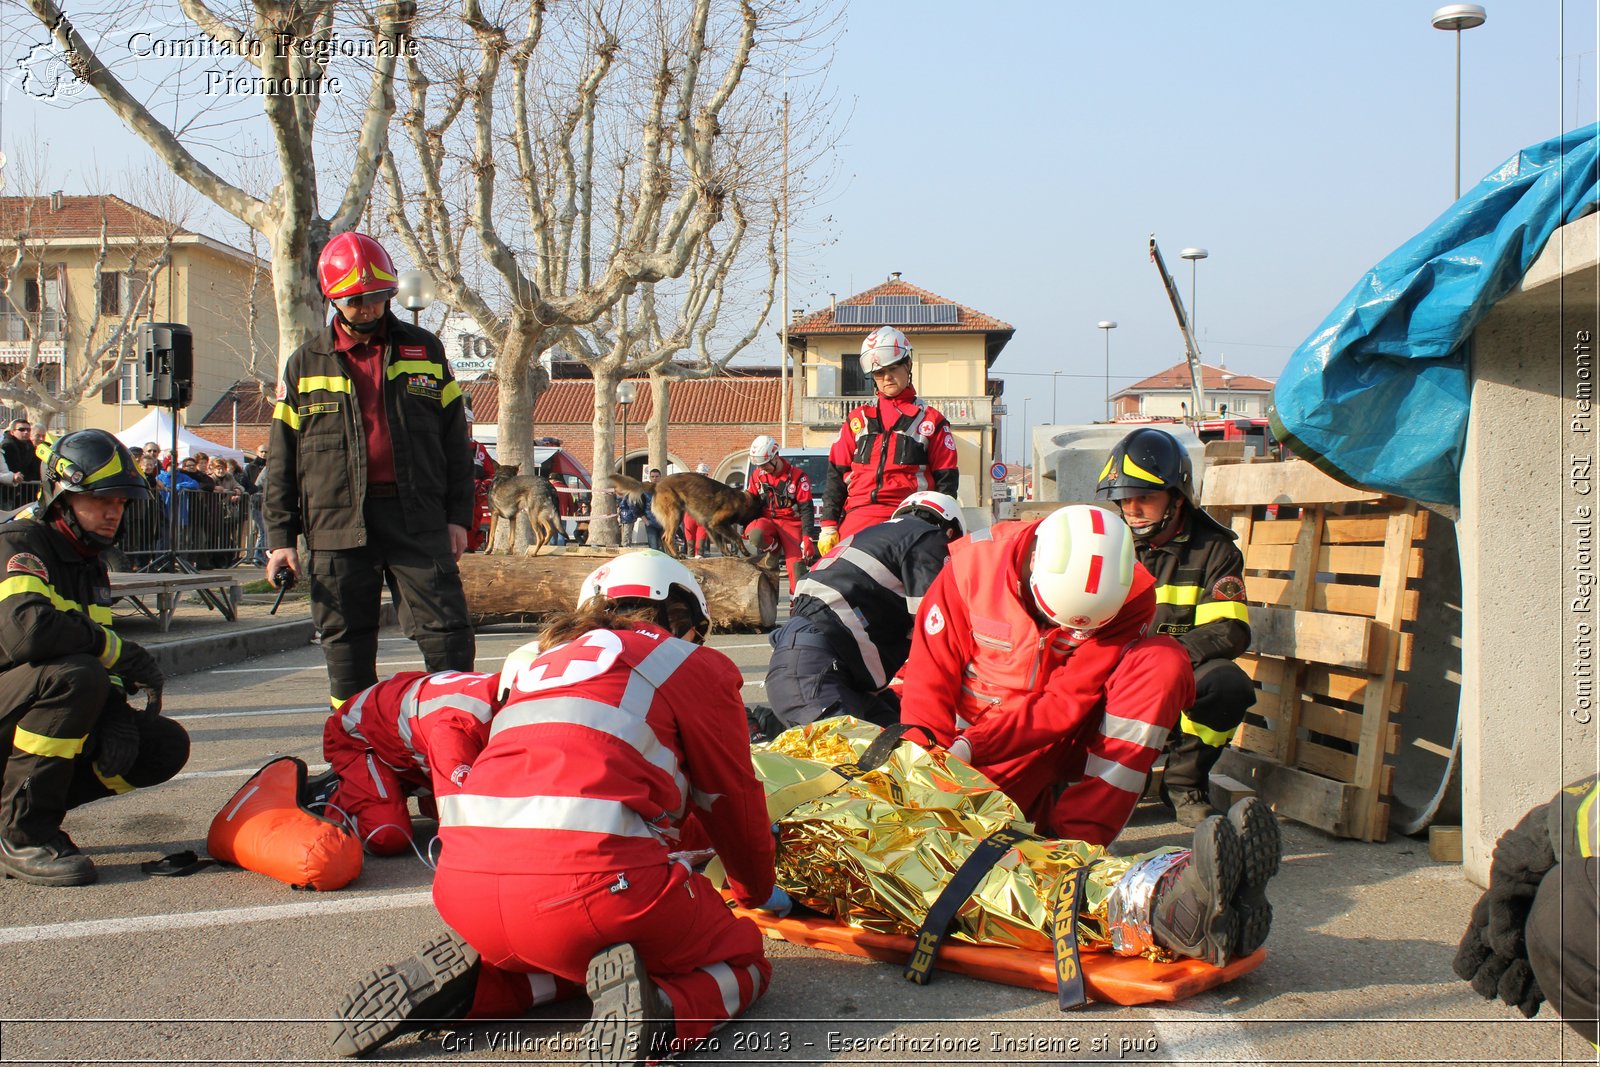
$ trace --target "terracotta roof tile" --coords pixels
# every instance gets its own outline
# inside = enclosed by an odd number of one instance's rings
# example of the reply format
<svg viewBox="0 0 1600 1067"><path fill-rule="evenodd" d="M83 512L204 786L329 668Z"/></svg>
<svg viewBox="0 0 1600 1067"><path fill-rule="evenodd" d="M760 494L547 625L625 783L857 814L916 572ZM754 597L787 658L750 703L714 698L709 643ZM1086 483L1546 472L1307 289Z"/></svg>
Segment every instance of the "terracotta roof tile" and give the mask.
<svg viewBox="0 0 1600 1067"><path fill-rule="evenodd" d="M35 239L99 237L103 215L109 236L155 236L165 233L171 223L114 195L62 196L60 209L52 210L52 197L0 197L0 236L11 238L24 231ZM175 234L192 234L189 230L177 227Z"/></svg>
<svg viewBox="0 0 1600 1067"><path fill-rule="evenodd" d="M703 424L714 425L777 422L779 415L779 379L763 375L672 381L668 385L672 424ZM585 378L553 381L540 396L534 412L534 427L591 423L593 418L594 384ZM476 421L496 424L499 420L499 383L486 379L462 386L471 397ZM647 382L641 380L627 418L631 425L641 425L650 418L654 407Z"/></svg>
<svg viewBox="0 0 1600 1067"><path fill-rule="evenodd" d="M270 391L263 393L262 387L255 379L247 378L238 381L226 391L198 423L208 425L231 425L235 422L234 401L238 401L237 422L242 426L248 424L265 424L271 421L274 404Z"/></svg>
<svg viewBox="0 0 1600 1067"><path fill-rule="evenodd" d="M916 296L925 304L955 304L958 309L958 322L954 324L920 324L904 327L910 333L946 333L955 332L1014 333L1014 327L1005 322L902 280L892 279L840 301L839 305L872 305L878 296ZM879 327L875 324L836 324L833 305L802 318L789 326L789 335L868 333Z"/></svg>
<svg viewBox="0 0 1600 1067"><path fill-rule="evenodd" d="M1205 390L1225 389L1237 391L1271 391L1274 386L1274 382L1258 377L1229 371L1225 368L1202 364L1202 384ZM1189 389L1191 379L1186 360L1125 388L1121 392L1127 393L1166 389Z"/></svg>

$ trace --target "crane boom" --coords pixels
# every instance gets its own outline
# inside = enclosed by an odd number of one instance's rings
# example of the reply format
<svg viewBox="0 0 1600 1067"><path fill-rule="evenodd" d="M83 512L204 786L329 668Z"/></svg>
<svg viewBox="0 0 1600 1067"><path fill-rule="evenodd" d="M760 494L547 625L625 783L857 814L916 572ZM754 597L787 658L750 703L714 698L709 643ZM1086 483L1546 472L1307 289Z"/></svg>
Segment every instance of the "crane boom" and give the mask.
<svg viewBox="0 0 1600 1067"><path fill-rule="evenodd" d="M1177 288L1166 267L1158 247L1155 235L1151 233L1149 241L1150 258L1156 264L1169 299L1176 315L1185 346L1185 353L1191 377L1191 419L1201 419L1205 414L1203 375L1198 346L1194 338L1186 312Z"/></svg>

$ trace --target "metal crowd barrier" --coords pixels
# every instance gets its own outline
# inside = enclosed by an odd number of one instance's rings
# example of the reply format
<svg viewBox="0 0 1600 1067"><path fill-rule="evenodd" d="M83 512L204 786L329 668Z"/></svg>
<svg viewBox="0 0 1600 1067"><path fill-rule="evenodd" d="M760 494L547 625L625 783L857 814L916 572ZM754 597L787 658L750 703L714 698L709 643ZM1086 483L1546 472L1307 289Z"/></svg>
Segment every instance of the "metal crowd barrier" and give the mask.
<svg viewBox="0 0 1600 1067"><path fill-rule="evenodd" d="M248 493L232 494L183 489L178 492L176 551L178 558L194 570L228 569L236 566L246 558L255 534L250 518ZM119 549L134 569L145 568L174 547L169 527L171 520L167 490L162 490L151 500L131 502L125 512Z"/></svg>

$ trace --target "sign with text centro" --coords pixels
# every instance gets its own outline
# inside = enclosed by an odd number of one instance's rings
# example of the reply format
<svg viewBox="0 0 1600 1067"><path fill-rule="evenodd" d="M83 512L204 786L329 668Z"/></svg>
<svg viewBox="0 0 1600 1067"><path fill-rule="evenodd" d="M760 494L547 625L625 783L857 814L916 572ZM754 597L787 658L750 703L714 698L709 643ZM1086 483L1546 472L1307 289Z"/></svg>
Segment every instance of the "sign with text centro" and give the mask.
<svg viewBox="0 0 1600 1067"><path fill-rule="evenodd" d="M470 358L454 358L450 360L452 372L457 381L464 382L477 380L487 374L494 369L495 362L493 358L484 359Z"/></svg>
<svg viewBox="0 0 1600 1067"><path fill-rule="evenodd" d="M997 462L992 465L990 471L992 479L996 481L1004 481L1008 473L1008 467L1002 462Z"/></svg>

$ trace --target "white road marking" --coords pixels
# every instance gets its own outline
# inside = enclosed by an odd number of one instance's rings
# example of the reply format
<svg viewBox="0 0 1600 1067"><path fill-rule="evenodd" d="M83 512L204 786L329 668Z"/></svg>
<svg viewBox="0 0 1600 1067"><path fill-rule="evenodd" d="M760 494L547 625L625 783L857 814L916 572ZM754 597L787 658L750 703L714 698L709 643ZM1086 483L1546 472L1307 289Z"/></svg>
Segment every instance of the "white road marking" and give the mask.
<svg viewBox="0 0 1600 1067"><path fill-rule="evenodd" d="M185 772L174 776L169 782L175 782L187 780L211 779L233 777L248 777L256 773L268 761L264 761L263 764L249 767L224 769L208 771ZM307 763L308 775L316 775L328 769L330 765L325 763ZM160 783L156 788L167 783Z"/></svg>
<svg viewBox="0 0 1600 1067"><path fill-rule="evenodd" d="M289 667L220 668L202 672L209 675L220 674L267 673L280 672L298 672L324 669L325 665L320 663L305 666ZM392 667L422 668L425 664L423 660L417 659L395 661L379 661L374 665L379 668ZM482 663L501 663L507 657L480 657Z"/></svg>
<svg viewBox="0 0 1600 1067"><path fill-rule="evenodd" d="M228 925L315 916L401 909L432 906L431 890L388 895L363 897L330 897L293 904L90 920L34 926L0 928L0 945L17 944L142 933L154 931Z"/></svg>
<svg viewBox="0 0 1600 1067"><path fill-rule="evenodd" d="M318 706L242 711L226 711L184 714L174 714L166 716L177 721L186 721L240 717L258 717L320 713L325 715L331 713L331 707L325 704Z"/></svg>

